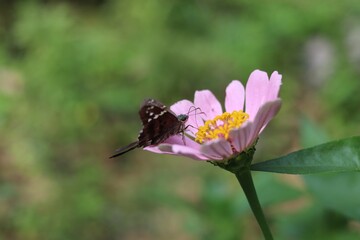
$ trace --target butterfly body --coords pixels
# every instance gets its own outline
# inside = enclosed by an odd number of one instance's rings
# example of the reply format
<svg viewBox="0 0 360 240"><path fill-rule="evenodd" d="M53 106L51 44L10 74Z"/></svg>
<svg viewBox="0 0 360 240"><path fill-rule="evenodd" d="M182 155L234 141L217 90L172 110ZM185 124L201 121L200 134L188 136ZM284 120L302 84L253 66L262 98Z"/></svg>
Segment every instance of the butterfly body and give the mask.
<svg viewBox="0 0 360 240"><path fill-rule="evenodd" d="M184 114L177 115L163 104L157 100L151 99L145 100L140 109L139 114L143 125L143 129L139 132L138 140L124 147L118 149L110 158L116 157L136 148L144 148L144 147L157 145L163 142L171 136L179 134L184 132L185 128L185 124L188 118L188 115Z"/></svg>

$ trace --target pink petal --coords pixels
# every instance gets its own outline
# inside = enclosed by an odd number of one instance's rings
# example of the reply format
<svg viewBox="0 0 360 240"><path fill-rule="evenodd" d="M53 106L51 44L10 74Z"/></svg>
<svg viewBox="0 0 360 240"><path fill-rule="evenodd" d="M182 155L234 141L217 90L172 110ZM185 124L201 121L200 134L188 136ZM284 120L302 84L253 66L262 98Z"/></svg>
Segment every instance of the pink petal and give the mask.
<svg viewBox="0 0 360 240"><path fill-rule="evenodd" d="M254 125L251 135L251 141L254 141L263 130L273 117L277 114L280 109L281 105L281 99L277 99L277 100L269 102L262 106L257 114L253 123Z"/></svg>
<svg viewBox="0 0 360 240"><path fill-rule="evenodd" d="M227 140L223 139L217 139L210 142L206 143L201 146L201 151L205 154L209 156L214 160L221 160L230 157L233 153L230 143Z"/></svg>
<svg viewBox="0 0 360 240"><path fill-rule="evenodd" d="M267 92L269 81L267 74L267 73L264 72L259 70L256 70L251 73L246 86L246 102L245 100L246 106L245 112L249 114L249 120L252 121L255 117L256 114L261 106L266 100L267 96Z"/></svg>
<svg viewBox="0 0 360 240"><path fill-rule="evenodd" d="M180 135L175 135L170 137L167 139L162 143L156 146L149 146L143 149L145 150L158 153L163 153L165 148L161 148L162 150L159 149L159 146L162 145L170 146L173 145L184 145L184 140L185 142L185 146L198 150L199 150L201 146L200 144L185 136L183 139L183 136L179 134Z"/></svg>
<svg viewBox="0 0 360 240"><path fill-rule="evenodd" d="M226 111L231 113L231 112L240 110L244 110L244 99L245 91L243 86L241 82L237 80L233 80L227 87L226 90L225 107Z"/></svg>
<svg viewBox="0 0 360 240"><path fill-rule="evenodd" d="M274 71L271 76L270 79L269 83L268 92L267 101L271 101L277 99L279 94L280 87L282 83L281 81L282 77L283 76L276 71Z"/></svg>
<svg viewBox="0 0 360 240"><path fill-rule="evenodd" d="M183 138L183 136L179 134L170 137L163 142L164 143L169 144L184 145L184 140L185 142L185 146L193 148L199 150L201 145L190 138L185 136Z"/></svg>
<svg viewBox="0 0 360 240"><path fill-rule="evenodd" d="M281 100L277 98L277 100L269 102L262 106L256 115L253 122L247 122L239 128L231 130L230 136L232 143L236 150L240 152L245 150L253 144L256 140L261 132L266 126L272 118L276 115L279 110L281 106Z"/></svg>
<svg viewBox="0 0 360 240"><path fill-rule="evenodd" d="M172 144L180 144L180 143L184 144L182 139L183 139L182 135L180 134L176 135L171 136L164 141L163 143ZM185 141L186 143L186 140Z"/></svg>
<svg viewBox="0 0 360 240"><path fill-rule="evenodd" d="M239 128L238 128L231 130L229 134L233 145L236 150L236 151L241 152L245 150L250 146L252 145L252 135L253 123L251 122L246 122L246 123Z"/></svg>
<svg viewBox="0 0 360 240"><path fill-rule="evenodd" d="M196 91L195 94L194 100L195 106L200 108L202 112L206 113L200 116L205 120L213 119L216 116L222 114L222 108L220 103L210 90L203 90L201 91Z"/></svg>
<svg viewBox="0 0 360 240"><path fill-rule="evenodd" d="M202 119L201 121L200 110L194 110L195 108L194 104L191 101L187 100L182 100L177 102L170 107L171 110L178 115L181 114L185 114L189 115L189 117L186 123L186 127L187 125L186 131L193 136L194 136L197 131L198 126L204 125Z"/></svg>
<svg viewBox="0 0 360 240"><path fill-rule="evenodd" d="M211 159L198 150L186 146L180 145L171 145L171 152L177 155L188 157L189 157L196 160L211 160ZM160 151L161 150L163 146L159 146ZM164 147L166 147L165 145ZM167 148L166 150L168 150Z"/></svg>
<svg viewBox="0 0 360 240"><path fill-rule="evenodd" d="M181 145L164 144L160 144L160 145L153 147L147 147L143 149L145 150L156 153L163 154L173 155L189 157L195 160L211 160L211 159L202 154L200 151Z"/></svg>
<svg viewBox="0 0 360 240"><path fill-rule="evenodd" d="M185 142L186 145L184 145L183 139L181 135L174 135L176 136L172 136L167 139L162 143L156 146L152 146L146 147L143 149L145 150L156 153L164 154L177 155L185 156L198 160L209 160L210 158L201 153L200 149L201 145L198 143L187 137L184 138Z"/></svg>
<svg viewBox="0 0 360 240"><path fill-rule="evenodd" d="M159 147L161 145L155 146L150 146L143 148L144 150L160 154L173 154L175 153L172 153L171 148L172 145L168 144L162 144L168 147L168 150L166 147L162 147L161 151Z"/></svg>
<svg viewBox="0 0 360 240"><path fill-rule="evenodd" d="M184 99L185 100L181 100L173 104L170 108L172 111L178 115L181 114L187 114L191 109L194 105L191 101Z"/></svg>

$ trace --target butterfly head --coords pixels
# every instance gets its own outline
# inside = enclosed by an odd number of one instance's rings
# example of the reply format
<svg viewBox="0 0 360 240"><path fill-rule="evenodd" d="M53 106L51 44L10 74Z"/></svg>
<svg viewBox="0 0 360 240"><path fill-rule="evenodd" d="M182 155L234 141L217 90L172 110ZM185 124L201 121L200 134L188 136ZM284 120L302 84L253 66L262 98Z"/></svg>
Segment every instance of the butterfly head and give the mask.
<svg viewBox="0 0 360 240"><path fill-rule="evenodd" d="M177 116L178 120L184 123L188 120L189 116L186 114L181 114Z"/></svg>

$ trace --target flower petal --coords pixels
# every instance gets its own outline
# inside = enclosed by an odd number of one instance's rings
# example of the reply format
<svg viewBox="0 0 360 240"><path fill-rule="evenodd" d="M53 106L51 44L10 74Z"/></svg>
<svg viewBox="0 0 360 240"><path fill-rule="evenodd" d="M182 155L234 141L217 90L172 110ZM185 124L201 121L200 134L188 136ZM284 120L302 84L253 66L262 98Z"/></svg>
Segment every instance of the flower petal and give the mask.
<svg viewBox="0 0 360 240"><path fill-rule="evenodd" d="M236 151L241 152L245 150L250 146L252 145L252 131L254 124L251 122L247 122L239 128L234 129L230 131L229 135L231 139L233 145L236 150Z"/></svg>
<svg viewBox="0 0 360 240"><path fill-rule="evenodd" d="M270 121L278 112L280 110L281 104L281 99L277 99L274 101L268 102L261 107L258 112L253 123L254 125L252 129L251 136L251 141L255 141L259 134L263 131L266 126Z"/></svg>
<svg viewBox="0 0 360 240"><path fill-rule="evenodd" d="M201 91L196 91L195 93L194 102L195 106L200 108L202 112L206 113L200 116L205 120L213 119L216 116L222 114L222 108L220 103L210 90L203 90Z"/></svg>
<svg viewBox="0 0 360 240"><path fill-rule="evenodd" d="M191 101L187 100L182 100L177 102L170 107L171 110L178 115L181 114L186 114L190 115L186 123L187 129L186 127L186 132L187 132L193 136L194 136L197 131L198 126L204 125L199 112L202 110L196 110L194 105Z"/></svg>
<svg viewBox="0 0 360 240"><path fill-rule="evenodd" d="M258 136L270 121L278 112L281 106L281 100L277 98L277 100L269 102L263 105L259 110L255 117L254 122L247 122L242 126L240 128L234 129L230 131L230 136L232 143L236 150L240 152L245 150L253 144L257 140Z"/></svg>
<svg viewBox="0 0 360 240"><path fill-rule="evenodd" d="M241 82L237 80L233 80L227 87L226 89L225 106L226 111L231 113L231 112L240 110L244 111L244 98L245 92L244 87Z"/></svg>
<svg viewBox="0 0 360 240"><path fill-rule="evenodd" d="M182 135L178 134L170 137L163 142L163 143L177 145L183 145L189 147L199 150L201 145L185 135L184 138ZM185 145L184 144L185 142Z"/></svg>
<svg viewBox="0 0 360 240"><path fill-rule="evenodd" d="M196 160L209 160L212 158L210 158L205 155L200 151L195 149L184 146L178 145L173 145L172 148L173 152L179 155L180 155L192 158Z"/></svg>
<svg viewBox="0 0 360 240"><path fill-rule="evenodd" d="M175 145L183 145L192 148L199 150L201 145L185 135L184 137L180 134L171 136L168 138L163 142L160 144ZM153 148L157 151L156 149L158 149L157 146L149 146L144 150L152 150ZM184 144L185 141L185 145Z"/></svg>
<svg viewBox="0 0 360 240"><path fill-rule="evenodd" d="M251 73L246 86L246 102L245 100L246 106L245 110L249 115L249 120L252 121L255 117L255 116L262 104L266 101L269 78L268 79L267 73L264 72L259 70L256 70Z"/></svg>
<svg viewBox="0 0 360 240"><path fill-rule="evenodd" d="M268 92L267 101L271 101L277 99L278 97L279 92L281 84L283 83L281 81L282 77L283 76L276 71L274 71L271 76L270 79L268 88Z"/></svg>
<svg viewBox="0 0 360 240"><path fill-rule="evenodd" d="M206 143L201 146L201 151L205 154L209 156L214 160L219 160L224 159L230 157L233 153L230 143L227 140L223 139L217 139L210 142Z"/></svg>
<svg viewBox="0 0 360 240"><path fill-rule="evenodd" d="M191 108L195 105L192 102L186 99L182 100L181 100L175 103L171 106L170 107L171 110L178 115L183 114L187 114Z"/></svg>
<svg viewBox="0 0 360 240"><path fill-rule="evenodd" d="M162 146L166 146L167 147L162 147L160 150L159 146L161 145L155 146L149 146L142 149L144 150L160 154L170 154L174 155L176 153L173 153L171 149L172 149L171 144L162 144Z"/></svg>
<svg viewBox="0 0 360 240"><path fill-rule="evenodd" d="M201 145L198 143L187 137L183 139L181 135L174 135L165 140L164 142L156 146L149 146L144 148L144 150L150 151L156 153L168 154L177 155L185 155L176 151L175 151L177 148L174 150L173 146L182 146L186 147L187 151L187 152L191 152L194 156L195 157L191 157L198 160L206 160L210 159L205 156L204 157L200 151L200 149ZM185 146L183 141L183 140L185 141ZM193 154L196 153L195 155Z"/></svg>
<svg viewBox="0 0 360 240"><path fill-rule="evenodd" d="M159 150L163 151L163 153L176 155L181 156L189 157L196 160L209 160L212 159L208 157L198 150L193 148L182 145L176 145L178 144L173 145L165 144L160 144L158 147Z"/></svg>

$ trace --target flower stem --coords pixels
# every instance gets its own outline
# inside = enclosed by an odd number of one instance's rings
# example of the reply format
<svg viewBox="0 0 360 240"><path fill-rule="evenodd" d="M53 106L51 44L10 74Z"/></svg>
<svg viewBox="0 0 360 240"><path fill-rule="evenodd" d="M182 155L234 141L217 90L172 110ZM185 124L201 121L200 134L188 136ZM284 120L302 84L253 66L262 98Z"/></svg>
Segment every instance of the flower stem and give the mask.
<svg viewBox="0 0 360 240"><path fill-rule="evenodd" d="M254 184L252 178L251 173L249 169L244 169L235 174L245 194L253 213L259 225L266 240L272 240L273 238L269 227L266 221L265 217L258 199Z"/></svg>

